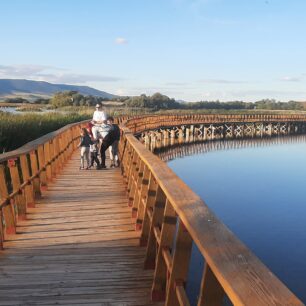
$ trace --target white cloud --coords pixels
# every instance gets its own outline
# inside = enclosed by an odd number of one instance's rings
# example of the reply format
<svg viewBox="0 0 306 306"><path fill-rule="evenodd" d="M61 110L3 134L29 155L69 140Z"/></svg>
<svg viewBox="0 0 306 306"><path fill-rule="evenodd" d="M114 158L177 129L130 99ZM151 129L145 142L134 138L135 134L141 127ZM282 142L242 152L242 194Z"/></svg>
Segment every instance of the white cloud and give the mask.
<svg viewBox="0 0 306 306"><path fill-rule="evenodd" d="M121 78L110 76L106 76L91 74L83 74L75 73L66 69L56 67L40 65L0 65L0 78L22 78L55 83L65 83L76 84L74 83L84 84L90 82L116 82L122 80Z"/></svg>
<svg viewBox="0 0 306 306"><path fill-rule="evenodd" d="M128 40L122 37L119 37L115 39L115 43L119 45L121 45L128 44Z"/></svg>
<svg viewBox="0 0 306 306"><path fill-rule="evenodd" d="M240 84L247 83L246 81L236 80L237 81L233 80L219 79L206 79L198 81L201 83L219 84Z"/></svg>
<svg viewBox="0 0 306 306"><path fill-rule="evenodd" d="M298 82L302 81L303 78L301 77L294 77L286 76L280 79L283 81L290 82Z"/></svg>

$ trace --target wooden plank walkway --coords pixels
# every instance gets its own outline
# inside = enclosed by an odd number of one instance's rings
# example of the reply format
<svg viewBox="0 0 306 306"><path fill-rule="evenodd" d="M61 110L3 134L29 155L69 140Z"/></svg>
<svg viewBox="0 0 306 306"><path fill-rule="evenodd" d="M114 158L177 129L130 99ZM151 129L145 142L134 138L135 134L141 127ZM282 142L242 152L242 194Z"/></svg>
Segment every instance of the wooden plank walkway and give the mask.
<svg viewBox="0 0 306 306"><path fill-rule="evenodd" d="M45 192L42 199L37 202L35 208L28 209L27 220L19 222L16 235L10 235L4 245L6 251L0 252L0 305L161 305L150 302L150 293L152 282L153 272L143 270L143 264L145 249L138 246L139 242L139 232L134 232L134 222L131 217L131 210L127 205L127 199L122 177L119 169L110 169L99 171L94 170L84 171L79 170L79 153L76 152L63 170Z"/></svg>

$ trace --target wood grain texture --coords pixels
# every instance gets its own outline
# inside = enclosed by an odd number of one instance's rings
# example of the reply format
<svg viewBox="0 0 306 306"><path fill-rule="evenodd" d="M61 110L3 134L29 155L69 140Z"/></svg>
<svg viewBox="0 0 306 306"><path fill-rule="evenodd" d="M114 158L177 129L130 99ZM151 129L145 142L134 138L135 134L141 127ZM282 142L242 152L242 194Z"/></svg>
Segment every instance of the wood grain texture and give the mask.
<svg viewBox="0 0 306 306"><path fill-rule="evenodd" d="M7 239L4 243L5 250L0 252L0 305L161 305L151 302L150 297L153 275L153 271L143 271L143 262L146 249L138 247L140 232L134 231L134 223L131 216L125 189L119 169L109 169L101 171L92 170L84 171L79 171L79 155L77 151L54 181L48 185L48 189L37 202L37 206L27 210L27 220L19 221L15 235L7 235Z"/></svg>

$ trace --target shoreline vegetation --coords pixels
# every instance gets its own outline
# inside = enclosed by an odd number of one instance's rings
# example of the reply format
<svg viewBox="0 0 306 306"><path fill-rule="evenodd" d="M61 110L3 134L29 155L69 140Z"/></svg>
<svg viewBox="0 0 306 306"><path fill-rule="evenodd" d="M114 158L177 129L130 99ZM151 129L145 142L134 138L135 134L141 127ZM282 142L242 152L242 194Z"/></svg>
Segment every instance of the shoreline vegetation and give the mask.
<svg viewBox="0 0 306 306"><path fill-rule="evenodd" d="M193 102L178 102L164 95L157 93L151 96L142 95L135 97L122 97L109 101L102 98L90 96L85 96L73 91L56 93L51 99L39 99L31 103L23 98L12 98L0 103L0 150L0 154L6 152L13 150L41 136L58 129L70 123L81 121L91 118L93 113L95 104L102 103L108 115L116 116L123 115L160 114L185 114L189 113L208 114L299 114L306 113L306 103L293 101L287 102L281 102L267 99L252 103L239 101L229 102L209 101ZM6 107L15 108L15 113L9 113L1 110Z"/></svg>

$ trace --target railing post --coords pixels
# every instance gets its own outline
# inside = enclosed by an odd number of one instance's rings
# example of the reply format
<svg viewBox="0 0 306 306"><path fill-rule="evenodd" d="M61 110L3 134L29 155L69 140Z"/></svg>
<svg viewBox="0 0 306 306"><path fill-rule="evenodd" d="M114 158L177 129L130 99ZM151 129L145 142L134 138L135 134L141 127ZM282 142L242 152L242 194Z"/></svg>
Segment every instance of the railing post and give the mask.
<svg viewBox="0 0 306 306"><path fill-rule="evenodd" d="M3 216L5 223L6 230L6 234L15 234L16 229L16 224L15 215L12 203L8 203L0 210L2 210ZM9 195L6 183L4 166L1 163L0 168L0 199L3 200L7 199ZM2 229L2 222L0 225L1 229ZM1 231L1 237L2 235L2 230Z"/></svg>
<svg viewBox="0 0 306 306"><path fill-rule="evenodd" d="M144 207L144 217L142 226L142 230L140 240L140 245L142 246L146 246L148 242L149 235L152 218L151 218L155 201L157 188L157 184L153 177L152 173L150 173L148 190L147 193L145 200Z"/></svg>
<svg viewBox="0 0 306 306"><path fill-rule="evenodd" d="M17 192L18 190L18 194L15 195L13 199L15 206L17 209L18 220L25 220L26 218L26 209L27 211L26 204L25 191L20 189L21 184L19 172L16 160L13 159L8 161L8 165L10 172L11 179L13 187L13 192Z"/></svg>
<svg viewBox="0 0 306 306"><path fill-rule="evenodd" d="M27 207L35 207L34 193L33 186L32 182L29 181L30 178L29 169L27 157L27 155L21 155L20 158L21 169L22 169L23 182L27 182L27 185L24 187L26 200Z"/></svg>
<svg viewBox="0 0 306 306"><path fill-rule="evenodd" d="M175 234L176 225L177 221L176 213L171 204L167 199L166 203L163 220L161 231L160 245L158 249L158 252L156 260L156 265L153 282L152 291L152 301L160 301L165 299L167 280L168 279L172 269L172 258L170 252Z"/></svg>
<svg viewBox="0 0 306 306"><path fill-rule="evenodd" d="M157 229L161 227L162 222L166 199L166 198L160 186L158 186L157 189L155 199L153 206L153 210L151 214L150 215L150 210L148 210L149 216L151 220L150 228L146 253L144 265L145 269L151 269L155 268L155 257L156 259L157 244L161 243L159 242L160 237L156 237Z"/></svg>
<svg viewBox="0 0 306 306"><path fill-rule="evenodd" d="M175 245L175 249L174 251L172 269L170 273L170 279L167 286L166 306L174 306L179 305L176 291L178 286L184 286L187 277L191 252L192 244L192 239L190 235L184 225L180 219Z"/></svg>
<svg viewBox="0 0 306 306"><path fill-rule="evenodd" d="M141 187L142 179L143 175L144 165L139 156L138 161L135 170L133 182L134 184L133 202L132 211L133 217L137 218L138 207L138 203L140 196ZM137 219L136 222L136 229L140 229L137 225Z"/></svg>
<svg viewBox="0 0 306 306"><path fill-rule="evenodd" d="M137 206L136 228L138 230L142 229L142 225L144 217L144 212L145 208L144 206L144 202L146 199L147 194L149 186L149 180L150 172L147 166L144 165L143 174L141 178L140 179L141 181L139 194L136 206Z"/></svg>
<svg viewBox="0 0 306 306"><path fill-rule="evenodd" d="M205 267L202 279L201 284L200 294L197 306L222 306L223 304L223 299L225 295L223 288L220 285L218 281L207 263L205 263Z"/></svg>
<svg viewBox="0 0 306 306"><path fill-rule="evenodd" d="M128 194L129 206L132 206L133 204L133 199L132 195L134 194L134 190L135 186L134 181L134 174L136 170L136 168L138 157L136 151L132 151L133 157L132 156L131 162L129 168L128 177L127 175L128 183L127 188Z"/></svg>
<svg viewBox="0 0 306 306"><path fill-rule="evenodd" d="M50 144L48 140L44 145L45 164L46 166L46 174L48 182L52 181L52 176L51 165L51 161Z"/></svg>
<svg viewBox="0 0 306 306"><path fill-rule="evenodd" d="M54 139L51 139L49 142L49 148L50 160L51 164L50 165L51 170L51 174L52 180L56 175L55 158L54 159L55 155L55 146Z"/></svg>
<svg viewBox="0 0 306 306"><path fill-rule="evenodd" d="M32 175L36 175L38 176L34 178L33 183L34 195L38 197L42 196L41 195L40 184L40 179L38 173L38 166L36 152L35 150L30 152L31 168Z"/></svg>
<svg viewBox="0 0 306 306"><path fill-rule="evenodd" d="M3 250L4 249L3 245L4 241L4 237L3 224L3 212L1 207L0 209L0 250Z"/></svg>
<svg viewBox="0 0 306 306"><path fill-rule="evenodd" d="M46 190L47 186L47 182L46 165L44 151L44 146L42 145L41 144L38 148L38 154L39 170L41 170L40 174L39 174L41 186L41 190Z"/></svg>

